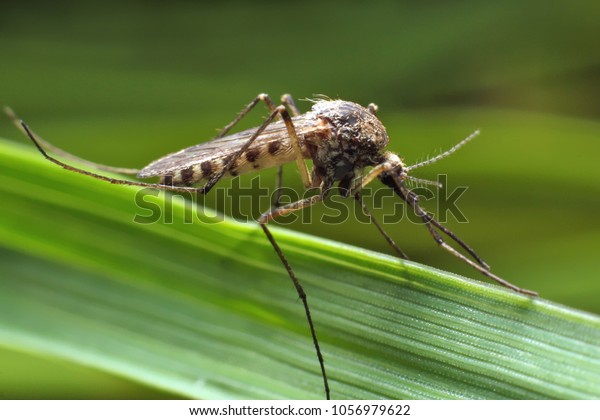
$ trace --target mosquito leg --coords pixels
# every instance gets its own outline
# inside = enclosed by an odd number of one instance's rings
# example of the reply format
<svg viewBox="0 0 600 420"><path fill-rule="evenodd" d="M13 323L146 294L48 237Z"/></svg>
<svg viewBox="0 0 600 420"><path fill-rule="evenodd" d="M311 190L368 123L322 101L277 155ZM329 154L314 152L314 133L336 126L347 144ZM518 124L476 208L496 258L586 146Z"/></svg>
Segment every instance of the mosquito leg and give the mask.
<svg viewBox="0 0 600 420"><path fill-rule="evenodd" d="M295 103L295 102L290 94L283 94L281 98L281 102L289 108L292 112L293 116L297 116L301 114L300 113Z"/></svg>
<svg viewBox="0 0 600 420"><path fill-rule="evenodd" d="M304 159L302 151L300 145L300 141L297 134L292 120L286 108L282 105L281 115L283 119L291 141L292 146L294 150L296 157L296 161L303 183L306 188L310 188L312 184L311 176L306 163Z"/></svg>
<svg viewBox="0 0 600 420"><path fill-rule="evenodd" d="M230 157L228 162L219 173L210 178L204 187L204 193L206 193L221 179L224 174L229 172L239 157L246 152L251 145L258 137L277 116L281 116L285 122L288 133L291 138L295 138L299 144L299 141L294 128L293 123L285 106L281 105L275 108L256 131L236 153ZM300 153L300 155L296 157L304 164L304 168L307 172L306 164L302 156L300 148L298 143L295 153Z"/></svg>
<svg viewBox="0 0 600 420"><path fill-rule="evenodd" d="M195 193L202 194L205 192L203 187L198 188L190 187L183 187L154 183L148 183L114 178L101 175L81 169L65 163L49 155L44 149L34 134L25 123L21 123L24 131L40 152L46 159L64 169L114 184L127 185L150 188L183 193Z"/></svg>
<svg viewBox="0 0 600 420"><path fill-rule="evenodd" d="M449 229L442 225L427 212L425 212L424 218L428 218L427 222L432 224L455 241L461 247L471 255L480 265L488 270L491 270L489 265L480 257L477 254L472 248ZM396 178L389 171L388 173L381 175L380 178L384 184L392 188L403 200L407 201L405 194L397 185L404 185L403 180L401 183L397 183ZM406 189L407 193L411 195L411 199L418 200L414 193L408 189ZM409 179L411 178L406 176L402 179Z"/></svg>
<svg viewBox="0 0 600 420"><path fill-rule="evenodd" d="M457 243L461 247L466 251L483 267L488 270L491 270L490 266L474 251L474 249L461 239L453 232L449 229L444 226L435 219L432 215L425 211L421 217L426 223L430 223L447 235ZM411 191L407 189L407 193L411 196L410 200L418 201L418 197ZM399 195L404 198L404 191L399 190L400 194Z"/></svg>
<svg viewBox="0 0 600 420"><path fill-rule="evenodd" d="M123 174L136 175L139 171L139 169L125 168L116 167L100 164L86 160L71 154L55 146L41 138L41 137L30 130L30 131L35 137L38 143L46 149L60 156L93 168L105 171ZM10 107L4 106L3 111L11 121L24 135L29 136L22 124L21 121L15 113Z"/></svg>
<svg viewBox="0 0 600 420"><path fill-rule="evenodd" d="M273 102L270 98L268 94L261 93L248 104L231 122L222 129L216 137L217 138L223 137L257 105L261 101L265 103L271 113L275 111L275 106Z"/></svg>
<svg viewBox="0 0 600 420"><path fill-rule="evenodd" d="M434 218L429 213L425 212L428 218L430 223L454 240L457 243L464 249L483 267L488 270L492 268L480 257L477 254L472 247L467 244L449 229L442 225Z"/></svg>
<svg viewBox="0 0 600 420"><path fill-rule="evenodd" d="M369 219L376 227L388 243L391 246L401 259L405 259L408 260L409 258L383 228L377 221L366 205L363 201L360 192L357 192L354 196L356 200L361 206L363 211L369 218Z"/></svg>
<svg viewBox="0 0 600 420"><path fill-rule="evenodd" d="M279 166L277 174L276 183L275 196L272 204L272 208L279 207L281 197L283 181L283 166ZM289 94L284 94L281 98L282 104L286 106L291 112L294 117L300 115L300 113L291 95Z"/></svg>
<svg viewBox="0 0 600 420"><path fill-rule="evenodd" d="M418 197L403 186L402 182L397 182L398 185L403 195L403 199L412 207L415 212L424 222L430 233L436 242L445 250L474 268L486 276L506 287L520 293L533 296L538 296L537 292L521 288L497 276L484 267L474 262L462 254L444 241L440 234L435 230L434 225L431 221L432 217L419 206L418 201Z"/></svg>
<svg viewBox="0 0 600 420"><path fill-rule="evenodd" d="M320 367L325 390L326 398L330 400L330 390L327 377L324 360L320 347L308 302L307 296L296 275L284 254L266 224L275 218L312 205L322 200L322 195L317 195L267 211L257 220L285 268L303 304L307 320Z"/></svg>
<svg viewBox="0 0 600 420"><path fill-rule="evenodd" d="M43 139L33 131L29 130L31 134L35 136L36 142L45 149L60 156L97 169L122 174L137 175L140 169L124 168L109 166L89 161L73 155L51 144ZM275 105L267 94L261 93L237 115L235 119L224 128L217 136L217 138L224 136L230 130L262 100L272 113L275 109ZM21 121L10 107L3 107L5 113L17 128L25 134L29 136L22 125Z"/></svg>
<svg viewBox="0 0 600 420"><path fill-rule="evenodd" d="M330 391L325 369L324 360L320 348L308 303L307 296L297 278L287 259L282 252L279 246L268 228L265 224L261 224L262 229L273 247L287 271L289 276L291 279L303 304L310 329L313 342L319 362L324 383L325 392L327 401L331 399L330 395Z"/></svg>
<svg viewBox="0 0 600 420"><path fill-rule="evenodd" d="M279 115L283 116L289 133L292 132L295 136L295 131L288 113L284 106L280 105L273 111L244 145L231 157L229 161L218 174L214 175L203 187L196 188L192 187L184 187L161 184L132 181L108 177L90 172L73 166L63 162L49 155L44 149L40 141L27 125L23 121L19 124L45 158L57 165L62 167L67 170L85 175L108 182L115 184L138 186L178 192L190 192L200 194L206 194L221 179L223 175L229 171L236 161L250 146L274 119ZM289 120L289 127L286 118Z"/></svg>
<svg viewBox="0 0 600 420"><path fill-rule="evenodd" d="M205 193L209 191L221 178L224 174L228 172L235 163L235 162L249 147L260 134L273 120L276 116L280 116L284 121L289 136L296 155L296 159L303 183L308 188L311 184L311 180L306 163L303 157L299 139L295 130L293 122L285 106L281 105L275 108L270 98L267 94L259 94L256 98L241 111L236 118L221 131L217 137L218 138L223 136L233 127L260 101L264 101L270 109L272 108L271 114L263 123L252 137L247 142L230 160L220 173L212 177L205 186ZM278 192L282 189L278 187ZM295 110L295 104L292 109Z"/></svg>
<svg viewBox="0 0 600 420"><path fill-rule="evenodd" d="M278 168L276 180L275 193L274 198L272 204L272 208L276 208L280 206L280 202L281 198L283 181L283 166L279 166Z"/></svg>
<svg viewBox="0 0 600 420"><path fill-rule="evenodd" d="M278 217L289 214L296 211L304 208L309 207L323 200L323 197L319 194L288 204L272 209L262 214L258 219L258 223L265 224L273 220Z"/></svg>
<svg viewBox="0 0 600 420"><path fill-rule="evenodd" d="M354 195L367 185L380 176L385 173L389 172L397 167L402 167L403 163L401 159L396 155L390 152L386 152L384 156L384 161L371 169L369 172L360 179L352 186L350 194Z"/></svg>

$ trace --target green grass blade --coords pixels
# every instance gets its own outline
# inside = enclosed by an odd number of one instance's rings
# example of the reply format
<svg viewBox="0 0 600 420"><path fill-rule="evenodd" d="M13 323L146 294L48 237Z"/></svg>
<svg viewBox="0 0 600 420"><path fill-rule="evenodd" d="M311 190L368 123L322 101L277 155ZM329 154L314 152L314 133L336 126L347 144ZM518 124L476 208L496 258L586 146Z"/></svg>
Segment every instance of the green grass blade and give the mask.
<svg viewBox="0 0 600 420"><path fill-rule="evenodd" d="M0 143L0 261L0 345L20 351L54 357L89 366L188 397L207 398L323 398L322 382L303 312L292 285L258 226L202 215L193 225L184 221L192 212L179 201L173 205L173 223L138 224L131 221L138 210L134 200L138 188L114 186L56 168L42 158L31 148L4 141ZM430 268L364 250L279 229L273 230L307 291L329 374L333 398L600 398L600 318ZM151 202L163 204L162 195Z"/></svg>

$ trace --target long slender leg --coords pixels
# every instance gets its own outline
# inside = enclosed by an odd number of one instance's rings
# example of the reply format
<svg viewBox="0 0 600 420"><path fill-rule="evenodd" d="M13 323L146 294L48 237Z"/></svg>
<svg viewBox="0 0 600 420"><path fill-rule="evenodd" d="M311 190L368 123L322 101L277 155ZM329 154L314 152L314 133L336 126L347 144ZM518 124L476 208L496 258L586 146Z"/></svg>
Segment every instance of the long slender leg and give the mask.
<svg viewBox="0 0 600 420"><path fill-rule="evenodd" d="M266 224L275 218L314 204L322 199L320 195L316 196L283 206L279 206L282 182L283 167L279 166L278 172L275 201L270 211L261 215L258 221L265 234L285 268L302 302L323 378L326 398L330 400L330 391L323 357L309 307L307 296L292 268ZM290 108L294 116L300 115L291 95L283 95L281 99L284 106L275 108L267 95L261 94L253 101L228 125L222 130L218 137L222 137L238 122L261 100L265 101L272 113L270 118L271 122L277 111L284 121L297 156L297 162L305 187L311 184L310 177L299 146L299 141L292 121L285 107L286 106ZM251 138L221 173L227 173L234 161L251 145ZM265 121L264 128L270 122ZM212 184L216 183L217 179Z"/></svg>
<svg viewBox="0 0 600 420"><path fill-rule="evenodd" d="M309 173L300 148L300 142L293 123L288 111L284 108L278 112L284 121L293 147L296 154L296 161L303 183L307 188L311 183ZM216 138L223 137L255 107L258 102L263 101L272 113L277 109L269 96L265 93L261 93L255 98L228 124L221 131ZM291 109L294 116L299 115L299 111L290 95L286 94L281 97L282 102ZM275 203L278 204L281 197L281 182L283 175L283 170L280 166L278 173L276 190ZM214 185L216 181L213 182L209 181L210 186ZM221 178L220 175L217 180Z"/></svg>
<svg viewBox="0 0 600 420"><path fill-rule="evenodd" d="M281 98L281 102L289 108L292 112L293 116L297 116L301 114L300 113L295 103L295 102L290 94L283 94Z"/></svg>
<svg viewBox="0 0 600 420"><path fill-rule="evenodd" d="M154 183L147 183L120 179L108 177L77 168L48 155L42 146L45 142L37 137L25 123L21 121L20 124L23 130L32 141L45 158L57 165L71 171L99 179L114 184L128 185L154 188L177 192L189 192L203 194L207 193L231 168L235 162L250 146L266 128L277 116L281 116L284 121L295 151L297 154L297 161L299 166L303 181L306 185L310 185L310 176L299 145L299 140L294 127L293 123L285 106L279 105L273 111L244 145L230 158L228 163L223 167L221 171L210 179L205 186L199 188L174 186ZM238 122L254 105L251 103L239 116L222 131L226 132ZM259 95L255 101L264 100L265 95Z"/></svg>
<svg viewBox="0 0 600 420"><path fill-rule="evenodd" d="M41 137L30 130L30 131L35 137L38 143L46 149L58 155L68 159L100 170L122 174L135 175L139 172L139 169L115 167L92 162L73 155L55 146L41 138ZM19 129L23 134L29 136L29 135L21 123L21 121L13 110L9 107L5 106L3 110L8 117L18 130Z"/></svg>
<svg viewBox="0 0 600 420"><path fill-rule="evenodd" d="M398 167L402 167L402 160L396 155L390 152L386 152L384 156L384 161L371 169L368 173L361 178L352 186L350 194L354 195L367 185L380 176L386 172L390 172L394 169Z"/></svg>
<svg viewBox="0 0 600 420"><path fill-rule="evenodd" d="M33 133L25 123L22 123L22 126L27 135L45 158L51 162L67 170L88 176L114 184L127 185L152 188L177 192L182 192L203 193L203 188L184 187L180 187L168 185L147 183L114 178L108 177L84 170L65 163L49 156Z"/></svg>
<svg viewBox="0 0 600 420"><path fill-rule="evenodd" d="M538 296L537 292L521 288L497 276L481 265L474 262L462 254L444 241L440 234L435 230L434 225L431 221L432 217L419 206L417 196L406 188L401 181L396 180L397 184L401 191L404 199L412 208L415 212L424 222L430 233L436 242L445 250L474 268L486 276L494 280L500 284L517 292L533 296Z"/></svg>
<svg viewBox="0 0 600 420"><path fill-rule="evenodd" d="M275 194L272 204L272 208L276 208L280 206L281 202L282 189L283 181L283 165L282 165L278 167L276 179Z"/></svg>
<svg viewBox="0 0 600 420"><path fill-rule="evenodd" d="M264 213L259 217L258 222L262 224L267 223L273 220L278 217L289 214L293 212L313 205L323 200L323 197L320 195L315 195L310 197L302 199L298 201L275 208L268 211Z"/></svg>
<svg viewBox="0 0 600 420"><path fill-rule="evenodd" d="M488 270L491 269L489 265L477 255L473 248L467 244L454 233L440 223L427 212L425 212L427 218L430 223L454 240L457 243L471 255L480 265Z"/></svg>
<svg viewBox="0 0 600 420"><path fill-rule="evenodd" d="M354 196L356 201L361 205L363 211L369 218L369 219L376 227L388 243L394 250L400 258L409 260L409 258L405 252L399 247L393 239L383 228L377 221L366 205L363 201L360 192L357 192Z"/></svg>
<svg viewBox="0 0 600 420"><path fill-rule="evenodd" d="M185 187L152 183L139 182L108 177L84 170L65 163L53 157L48 155L35 135L24 122L20 122L23 129L44 157L53 163L64 168L64 169L85 175L108 182L115 184L129 185L152 188L176 192L190 192L200 194L205 194L220 180L223 175L229 171L233 164L250 146L274 119L275 117L283 112L287 113L284 106L278 106L267 118L256 131L229 161L220 172L211 178L205 186L197 188L193 187Z"/></svg>
<svg viewBox="0 0 600 420"><path fill-rule="evenodd" d="M267 211L257 220L285 268L294 286L303 305L313 341L314 346L320 366L325 390L326 398L330 400L330 390L327 377L324 360L319 343L309 306L307 296L296 275L284 254L266 224L275 218L312 205L322 200L322 195L317 195Z"/></svg>
<svg viewBox="0 0 600 420"><path fill-rule="evenodd" d="M37 143L45 149L60 156L96 169L122 174L135 175L139 174L139 169L115 167L92 162L71 154L51 144L29 129L29 131L35 138ZM271 113L275 110L275 106L273 102L267 94L261 93L237 115L235 119L224 128L217 136L217 138L224 136L247 114L262 100L266 105ZM29 135L22 125L21 121L13 110L9 107L5 106L3 110L15 126L26 135Z"/></svg>
<svg viewBox="0 0 600 420"><path fill-rule="evenodd" d="M216 138L219 138L224 136L238 123L261 101L265 103L271 113L275 111L275 106L268 94L261 93L248 104L235 118L220 131Z"/></svg>
<svg viewBox="0 0 600 420"><path fill-rule="evenodd" d="M123 174L135 175L139 173L139 169L125 168L116 167L100 164L86 160L71 154L57 147L46 141L31 130L30 131L35 137L37 141L43 148L58 155L88 166L101 170ZM216 138L223 137L246 115L262 100L271 112L275 111L275 106L268 94L261 93L251 102L223 129L219 133ZM16 127L25 134L28 135L22 126L21 121L13 110L6 105L3 109L5 113Z"/></svg>
<svg viewBox="0 0 600 420"><path fill-rule="evenodd" d="M214 177L203 187L199 188L174 186L170 185L146 183L108 177L90 172L65 163L49 155L42 146L42 143L23 121L19 123L21 127L43 156L48 160L64 169L114 184L130 185L179 192L190 192L204 194L221 178L224 173L228 172L233 164L250 146L273 120L280 114L284 120L290 137L295 138L299 150L299 142L293 124L285 107L281 105L275 109L251 137L229 161L218 175ZM274 209L264 214L259 220L260 225L285 267L303 303L321 370L327 399L330 399L330 391L325 369L324 361L312 319L306 294L277 243L266 225L268 221L277 217L308 206L322 200L322 195L317 195L291 204ZM223 131L227 132L242 117L238 118Z"/></svg>
<svg viewBox="0 0 600 420"><path fill-rule="evenodd" d="M281 115L283 119L287 129L294 152L296 156L296 161L303 183L306 188L310 188L312 184L311 176L306 163L304 159L302 151L300 145L300 141L297 134L292 120L286 108L282 105Z"/></svg>
<svg viewBox="0 0 600 420"><path fill-rule="evenodd" d="M266 128L278 115L283 116L284 114L289 116L284 106L280 105L274 109L274 111L267 117L256 131L236 153L230 157L228 162L219 173L210 178L204 187L204 193L206 193L222 178L225 173L228 173L239 157L246 152L251 145ZM290 130L294 130L293 124Z"/></svg>
<svg viewBox="0 0 600 420"><path fill-rule="evenodd" d="M279 207L281 197L283 181L283 166L279 166L278 169L276 181L275 196L272 204L272 208ZM282 104L286 106L292 113L294 117L299 115L300 113L291 95L289 94L284 94L281 98Z"/></svg>
<svg viewBox="0 0 600 420"><path fill-rule="evenodd" d="M393 169L404 166L401 160L396 154L388 152L385 156L385 161L375 167L363 177L352 189L351 193L355 194L379 176L385 184L391 187L406 201L406 197L403 197L403 193L400 188L400 184L404 185L403 180L397 178L401 175L393 176ZM425 223L431 223L454 240L466 251L484 268L489 271L491 267L478 256L472 248L451 231L425 212L426 216L429 220ZM383 181L382 177L387 178L394 178L393 182ZM409 176L403 171L404 178L411 179L416 179ZM426 180L422 180L437 186L440 184L434 182L430 182ZM450 150L456 149L456 147Z"/></svg>
<svg viewBox="0 0 600 420"><path fill-rule="evenodd" d="M426 211L423 217L427 219L426 223L430 223L454 240L457 244L470 254L480 265L489 271L490 267L471 247L450 230L441 224L428 213ZM394 175L390 172L380 175L380 180L386 185L390 187L405 201L408 201L403 191L397 186L401 184L404 186L404 179L410 179L410 178L403 176L399 182L397 178L401 175ZM411 190L405 189L412 195L414 199L418 200L418 199Z"/></svg>

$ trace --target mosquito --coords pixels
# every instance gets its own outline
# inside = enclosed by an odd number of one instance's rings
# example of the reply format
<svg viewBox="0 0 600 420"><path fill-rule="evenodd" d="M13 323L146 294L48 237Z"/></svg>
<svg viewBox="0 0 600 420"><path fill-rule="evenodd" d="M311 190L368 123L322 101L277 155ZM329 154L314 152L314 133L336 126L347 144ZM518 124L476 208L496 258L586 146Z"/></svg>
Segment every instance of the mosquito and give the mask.
<svg viewBox="0 0 600 420"><path fill-rule="evenodd" d="M491 279L508 288L525 295L536 296L535 292L518 287L492 273L489 265L478 256L473 249L421 207L418 195L410 189L407 181L420 181L410 175L412 171L434 163L454 153L478 135L476 131L446 151L436 156L412 165L406 165L398 155L386 150L389 140L385 127L376 115L378 107L370 103L366 108L353 102L320 98L313 100L311 111L301 114L291 96L287 93L281 97L281 104L277 106L265 93L256 96L214 139L159 158L142 169L117 168L87 161L55 147L37 135L7 107L5 111L17 127L26 134L45 158L64 169L112 183L153 188L174 192L206 194L225 176L235 177L241 174L271 167L279 167L277 185L280 191L283 164L296 162L300 177L305 188L316 188L320 193L288 204L280 204L277 195L274 205L260 216L257 220L288 274L302 303L319 364L326 398L330 400L330 388L324 360L306 294L292 267L268 227L268 223L280 217L314 205L324 200L336 184L343 196L355 199L397 255L404 260L409 258L378 222L362 200L361 190L376 179L393 190L423 222L432 237L440 247ZM269 109L269 115L260 126L233 134L227 134L261 101ZM50 156L48 152L97 169L144 178L159 177L157 184L112 178L76 167ZM446 235L465 251L468 257L444 240L442 235ZM306 160L312 161L312 171L308 168ZM435 186L435 182L420 180Z"/></svg>

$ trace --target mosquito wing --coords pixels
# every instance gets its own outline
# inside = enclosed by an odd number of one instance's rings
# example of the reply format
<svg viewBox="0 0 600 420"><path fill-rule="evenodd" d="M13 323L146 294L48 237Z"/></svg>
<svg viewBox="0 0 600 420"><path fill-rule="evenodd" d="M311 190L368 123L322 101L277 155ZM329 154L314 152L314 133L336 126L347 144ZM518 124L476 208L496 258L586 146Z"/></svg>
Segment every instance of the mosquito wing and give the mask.
<svg viewBox="0 0 600 420"><path fill-rule="evenodd" d="M169 176L177 183L196 183L204 179L210 178L213 174L218 173L229 160L256 132L256 128L253 128L193 146L165 156L149 164L138 173L138 178L144 178L158 176L164 177ZM230 175L235 176L242 173L265 168L282 165L295 159L292 146L285 125L281 120L268 125L242 156L240 156L230 169ZM294 117L294 124L300 139L314 128L314 119L303 116Z"/></svg>

